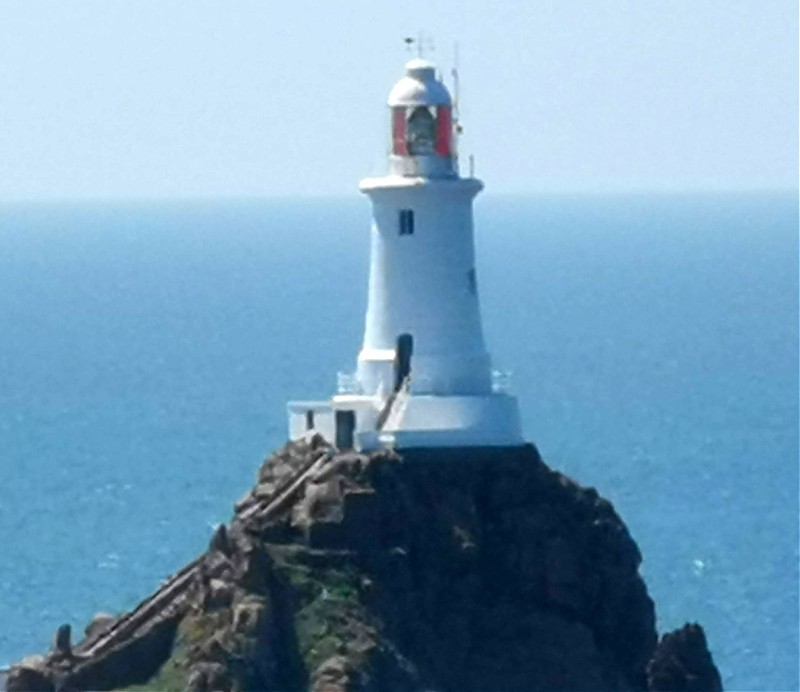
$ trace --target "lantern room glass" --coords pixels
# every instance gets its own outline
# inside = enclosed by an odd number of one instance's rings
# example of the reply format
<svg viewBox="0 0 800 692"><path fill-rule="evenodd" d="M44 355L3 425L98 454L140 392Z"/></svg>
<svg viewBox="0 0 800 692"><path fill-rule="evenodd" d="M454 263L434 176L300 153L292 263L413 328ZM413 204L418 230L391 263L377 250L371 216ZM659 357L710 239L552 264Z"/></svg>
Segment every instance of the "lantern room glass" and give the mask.
<svg viewBox="0 0 800 692"><path fill-rule="evenodd" d="M451 107L446 105L428 106L396 106L391 108L392 136L391 153L400 156L415 156L436 154L443 157L451 157L453 152L453 133Z"/></svg>

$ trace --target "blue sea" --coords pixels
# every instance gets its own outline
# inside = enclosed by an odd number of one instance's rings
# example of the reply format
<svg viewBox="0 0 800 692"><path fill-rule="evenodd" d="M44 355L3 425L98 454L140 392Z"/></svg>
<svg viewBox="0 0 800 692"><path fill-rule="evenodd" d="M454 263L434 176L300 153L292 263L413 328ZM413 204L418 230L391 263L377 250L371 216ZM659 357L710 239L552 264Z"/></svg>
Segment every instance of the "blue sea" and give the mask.
<svg viewBox="0 0 800 692"><path fill-rule="evenodd" d="M57 626L67 621L80 631L95 612L127 610L205 546L215 523L230 519L233 503L251 486L261 460L286 437L285 402L292 398L325 397L335 388L336 372L352 370L360 343L367 284L369 208L355 192L351 199L0 205L0 664L46 649ZM728 690L798 690L798 197L781 193L503 198L485 193L476 204L478 272L486 334L497 367L512 370L525 430L550 464L611 499L643 551L643 574L654 599L661 632L694 620L702 623Z"/></svg>

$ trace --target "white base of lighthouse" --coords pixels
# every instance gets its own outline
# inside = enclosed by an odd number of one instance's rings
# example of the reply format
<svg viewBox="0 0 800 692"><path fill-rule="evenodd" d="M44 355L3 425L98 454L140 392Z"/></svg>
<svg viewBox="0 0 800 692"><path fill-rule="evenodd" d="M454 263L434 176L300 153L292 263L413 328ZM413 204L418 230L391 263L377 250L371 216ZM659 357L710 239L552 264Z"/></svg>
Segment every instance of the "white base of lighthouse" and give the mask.
<svg viewBox="0 0 800 692"><path fill-rule="evenodd" d="M451 396L417 395L402 391L393 398L348 394L338 395L327 401L299 401L289 403L289 431L291 440L318 433L333 444L337 444L337 412L354 412L351 447L359 450L370 450L382 448L459 447L484 447L517 446L523 443L517 399L512 395L500 392L481 396Z"/></svg>

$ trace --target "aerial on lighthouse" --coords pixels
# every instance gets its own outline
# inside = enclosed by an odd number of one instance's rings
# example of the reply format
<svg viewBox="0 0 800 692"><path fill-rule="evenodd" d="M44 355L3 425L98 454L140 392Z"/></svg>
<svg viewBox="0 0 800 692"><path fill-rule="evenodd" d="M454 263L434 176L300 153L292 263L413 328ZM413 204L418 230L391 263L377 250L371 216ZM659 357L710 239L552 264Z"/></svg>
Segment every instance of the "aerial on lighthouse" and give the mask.
<svg viewBox="0 0 800 692"><path fill-rule="evenodd" d="M451 95L431 63L420 58L407 62L404 75L395 85L387 97L391 134L387 175L362 180L359 189L371 199L372 211L370 267L364 336L353 375L339 375L338 393L326 401L298 401L289 403L289 430L292 440L317 432L341 448L355 449L518 445L523 442L517 401L494 370L483 336L474 246L472 201L484 186L478 178L460 176L457 152L458 124Z"/></svg>

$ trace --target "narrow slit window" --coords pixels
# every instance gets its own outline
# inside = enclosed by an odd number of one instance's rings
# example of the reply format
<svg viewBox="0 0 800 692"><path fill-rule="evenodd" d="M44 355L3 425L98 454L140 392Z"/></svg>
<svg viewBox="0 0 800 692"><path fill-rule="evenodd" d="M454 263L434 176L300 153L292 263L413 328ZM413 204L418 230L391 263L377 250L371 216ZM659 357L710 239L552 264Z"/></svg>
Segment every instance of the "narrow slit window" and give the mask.
<svg viewBox="0 0 800 692"><path fill-rule="evenodd" d="M468 291L471 295L476 296L477 294L477 287L476 270L473 268L467 272L467 279Z"/></svg>
<svg viewBox="0 0 800 692"><path fill-rule="evenodd" d="M400 210L399 215L399 235L412 235L414 232L414 214L413 210Z"/></svg>

